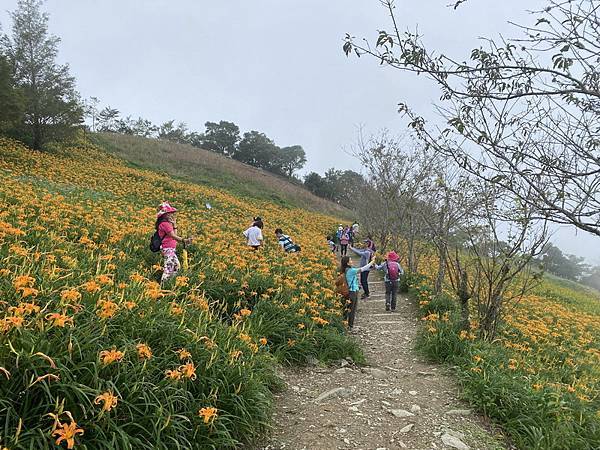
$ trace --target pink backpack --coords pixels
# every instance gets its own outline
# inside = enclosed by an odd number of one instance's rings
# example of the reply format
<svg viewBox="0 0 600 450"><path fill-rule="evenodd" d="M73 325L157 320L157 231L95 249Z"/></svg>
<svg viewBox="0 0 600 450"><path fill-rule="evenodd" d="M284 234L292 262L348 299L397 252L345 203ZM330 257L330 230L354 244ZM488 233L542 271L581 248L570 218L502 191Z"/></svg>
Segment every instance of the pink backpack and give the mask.
<svg viewBox="0 0 600 450"><path fill-rule="evenodd" d="M393 281L397 281L399 278L399 273L400 267L398 263L393 261L392 260L391 265L389 261L387 262L386 263L388 272L388 276L389 280Z"/></svg>

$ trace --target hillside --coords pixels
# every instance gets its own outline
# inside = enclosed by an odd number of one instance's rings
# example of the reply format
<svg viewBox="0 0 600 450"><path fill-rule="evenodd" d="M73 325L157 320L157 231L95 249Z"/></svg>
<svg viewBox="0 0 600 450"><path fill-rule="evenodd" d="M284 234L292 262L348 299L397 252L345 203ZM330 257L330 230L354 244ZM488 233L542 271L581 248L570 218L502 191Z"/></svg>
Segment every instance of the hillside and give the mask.
<svg viewBox="0 0 600 450"><path fill-rule="evenodd" d="M135 166L166 172L181 179L224 189L241 196L260 199L276 203L283 206L297 207L352 220L354 219L351 211L337 204L313 195L300 185L294 184L284 178L215 153L185 144L179 144L167 141L113 133L96 133L90 135L90 139L105 150L130 162Z"/></svg>
<svg viewBox="0 0 600 450"><path fill-rule="evenodd" d="M2 418L0 448L21 449L83 448L92 449L228 449L248 445L263 436L271 419L272 391L279 386L275 374L276 362L291 364L314 358L325 361L346 357L362 360L357 345L345 337L341 304L331 288L335 262L322 236L337 223L333 218L264 201L249 202L226 191L181 181L147 170L133 168L85 142L51 153L33 151L12 140L0 139L0 291L0 414ZM161 287L155 280L163 259L148 249L158 204L166 199L179 209L178 234L196 236L189 251L189 267ZM265 246L258 253L248 249L241 233L259 211L265 220ZM272 232L280 226L303 246L300 254L284 254ZM210 211L204 208L205 201L214 205Z"/></svg>

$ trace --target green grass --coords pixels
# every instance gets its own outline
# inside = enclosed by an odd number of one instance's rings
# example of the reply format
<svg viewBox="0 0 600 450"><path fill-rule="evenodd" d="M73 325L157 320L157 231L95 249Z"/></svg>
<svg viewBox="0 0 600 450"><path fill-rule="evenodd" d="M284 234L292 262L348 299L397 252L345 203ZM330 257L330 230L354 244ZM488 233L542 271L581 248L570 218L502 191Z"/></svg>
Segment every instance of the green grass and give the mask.
<svg viewBox="0 0 600 450"><path fill-rule="evenodd" d="M270 202L285 207L297 207L350 220L354 219L352 212L337 204L313 195L302 186L284 178L239 162L215 153L187 145L166 141L112 133L92 133L87 135L90 141L108 152L126 160L131 167L149 169L167 173L180 179L225 190L240 197L252 198Z"/></svg>
<svg viewBox="0 0 600 450"><path fill-rule="evenodd" d="M540 322L549 324L553 320L572 321L561 328L562 335L555 337L550 333L558 329L550 327L548 332L530 333L538 339L532 340L507 323L501 328L498 339L491 343L461 335L459 307L455 300L445 295L433 297L431 285L425 278L411 285L411 292L420 304L420 317L428 318L419 336L417 348L428 358L448 365L453 368L463 389L462 394L467 401L502 427L517 448L525 450L596 450L600 448L600 424L597 370L590 361L594 359L587 349L598 349L589 333L594 333L593 328L577 327L576 322L590 321L590 314L597 314L598 297L591 291L578 285L555 279L546 279L533 295L545 298L534 298L531 304L518 305L520 318L514 323L521 324L529 317L532 325L524 325L534 330ZM590 398L583 400L578 397L585 392ZM572 328L577 331L571 336L566 331ZM569 386L574 386L578 390L569 391ZM571 313L563 313L565 306Z"/></svg>
<svg viewBox="0 0 600 450"><path fill-rule="evenodd" d="M52 433L61 430L53 415L64 425L76 423L85 433L75 438L75 448L93 450L239 449L254 445L266 435L271 423L273 392L282 386L276 376L277 364L302 364L313 358L325 362L346 357L364 361L358 345L345 334L340 301L329 288L334 275L331 256L321 237L335 222L333 218L297 209L291 210L271 203L241 199L224 191L181 181L147 170L130 169L123 160L87 144L50 152L34 152L13 141L0 139L0 210L0 349L0 449L45 450L65 448ZM194 243L187 248L190 266L160 288L154 278L161 258L147 249L158 202L174 198L182 232L196 235ZM288 255L282 252L270 228L261 252L248 251L241 234L257 208L272 224L289 230L303 247L301 254ZM110 393L118 399L116 407L108 412L96 401L99 395ZM218 412L213 422L204 422L198 411L210 407ZM102 355L111 350L123 352L115 361L106 361ZM149 357L138 354L141 343L153 353ZM209 212L203 208L205 200L216 206Z"/></svg>

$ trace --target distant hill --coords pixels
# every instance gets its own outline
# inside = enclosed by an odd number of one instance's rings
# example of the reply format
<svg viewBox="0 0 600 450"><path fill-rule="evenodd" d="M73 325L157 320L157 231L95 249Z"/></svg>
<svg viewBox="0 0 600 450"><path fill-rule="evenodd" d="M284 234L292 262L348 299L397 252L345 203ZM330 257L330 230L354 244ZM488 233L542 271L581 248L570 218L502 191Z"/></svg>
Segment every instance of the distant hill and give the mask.
<svg viewBox="0 0 600 450"><path fill-rule="evenodd" d="M215 153L185 144L179 144L167 141L113 133L93 133L88 135L91 141L108 152L124 159L134 166L165 172L184 180L224 189L241 196L274 202L282 206L297 207L350 220L354 218L352 211L337 204L316 196L300 185L276 175Z"/></svg>

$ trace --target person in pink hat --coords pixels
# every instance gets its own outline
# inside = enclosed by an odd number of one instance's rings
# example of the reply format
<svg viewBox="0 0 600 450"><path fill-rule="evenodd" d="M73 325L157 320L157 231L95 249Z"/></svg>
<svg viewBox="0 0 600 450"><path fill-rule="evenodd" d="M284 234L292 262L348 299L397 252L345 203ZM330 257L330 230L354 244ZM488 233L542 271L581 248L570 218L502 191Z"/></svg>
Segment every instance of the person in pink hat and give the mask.
<svg viewBox="0 0 600 450"><path fill-rule="evenodd" d="M177 243L191 244L192 238L185 239L177 235L177 230L176 219L177 209L172 206L167 202L162 202L159 207L155 227L161 242L160 251L164 258L163 273L161 279L161 284L175 275L180 268L180 264L176 252Z"/></svg>
<svg viewBox="0 0 600 450"><path fill-rule="evenodd" d="M404 272L399 262L399 257L397 253L391 250L387 255L385 261L381 264L374 267L378 270L383 270L385 274L384 278L385 286L385 307L387 312L394 312L396 309L396 302L399 280L400 277Z"/></svg>

